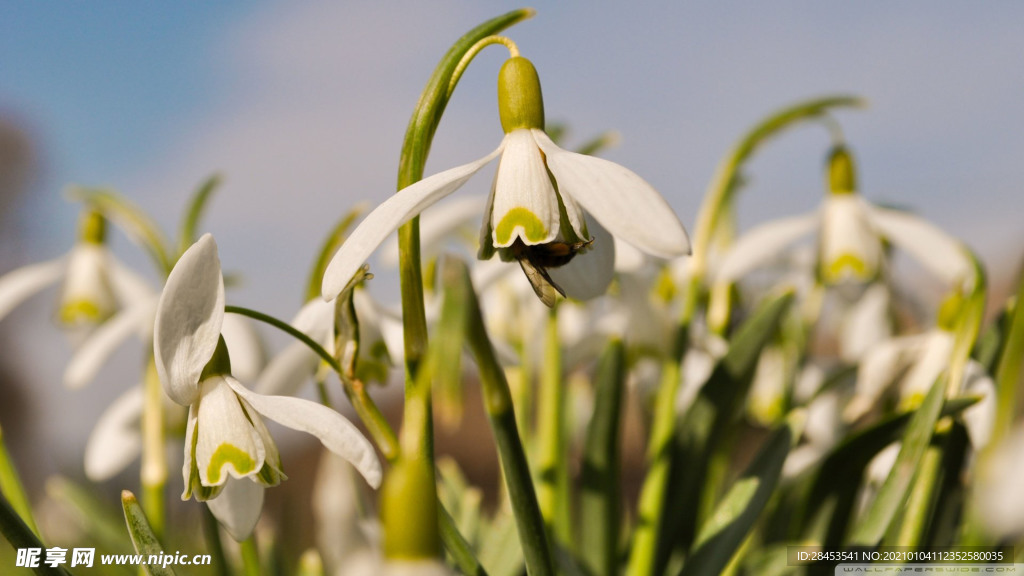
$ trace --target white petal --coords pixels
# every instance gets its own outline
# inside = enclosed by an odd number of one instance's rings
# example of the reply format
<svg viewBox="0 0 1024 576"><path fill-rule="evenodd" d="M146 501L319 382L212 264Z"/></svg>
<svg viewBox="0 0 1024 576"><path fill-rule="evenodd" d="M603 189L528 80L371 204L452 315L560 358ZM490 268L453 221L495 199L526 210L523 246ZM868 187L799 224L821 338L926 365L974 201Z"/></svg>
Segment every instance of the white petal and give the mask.
<svg viewBox="0 0 1024 576"><path fill-rule="evenodd" d="M195 455L200 479L204 486L222 486L229 475L238 478L256 475L265 463L266 452L261 437L250 422L233 389L231 380L221 377L214 377L203 381L197 416L198 422Z"/></svg>
<svg viewBox="0 0 1024 576"><path fill-rule="evenodd" d="M885 390L915 358L926 342L927 336L917 335L888 340L879 343L866 353L859 366L855 388L855 394L844 411L844 417L849 421L855 420L869 411Z"/></svg>
<svg viewBox="0 0 1024 576"><path fill-rule="evenodd" d="M240 385L229 380L229 384L236 393L247 401L257 412L287 427L314 435L322 442L325 447L352 463L373 488L379 487L382 473L381 465L371 444L353 424L338 413L324 406L303 399L280 396L264 396L250 391Z"/></svg>
<svg viewBox="0 0 1024 576"><path fill-rule="evenodd" d="M902 380L900 386L901 397L906 401L910 401L909 407L916 407L924 398L936 380L949 364L954 344L954 336L950 333L940 330L934 330L924 335L926 339L920 355L917 361Z"/></svg>
<svg viewBox="0 0 1024 576"><path fill-rule="evenodd" d="M148 281L112 256L109 259L109 270L111 285L114 290L121 305L125 307L130 306L136 302L157 296L157 292L153 288Z"/></svg>
<svg viewBox="0 0 1024 576"><path fill-rule="evenodd" d="M251 535L261 514L264 498L265 488L260 484L245 478L241 479L229 478L225 484L223 489L217 497L206 502L211 512L234 540L241 542Z"/></svg>
<svg viewBox="0 0 1024 576"><path fill-rule="evenodd" d="M334 336L333 332L335 311L335 304L315 297L304 305L292 320L291 325L295 328L303 332L316 342L325 346L333 341Z"/></svg>
<svg viewBox="0 0 1024 576"><path fill-rule="evenodd" d="M441 172L411 185L394 194L370 213L345 241L333 257L325 272L322 289L324 299L331 300L337 297L356 272L383 241L400 226L440 199L456 190L502 151L500 147L477 161Z"/></svg>
<svg viewBox="0 0 1024 576"><path fill-rule="evenodd" d="M240 379L250 381L255 380L259 375L265 363L265 356L262 342L258 333L249 318L234 314L226 314L220 331L229 352L232 375Z"/></svg>
<svg viewBox="0 0 1024 576"><path fill-rule="evenodd" d="M142 444L139 423L142 413L144 397L142 385L133 387L107 407L98 420L86 444L84 458L85 475L94 482L100 482L108 479L120 472L139 456Z"/></svg>
<svg viewBox="0 0 1024 576"><path fill-rule="evenodd" d="M294 396L301 387L316 371L320 358L305 344L301 342L295 342L290 344L270 361L257 380L254 389L261 394Z"/></svg>
<svg viewBox="0 0 1024 576"><path fill-rule="evenodd" d="M994 539L1000 540L1015 541L1024 533L1024 490L1021 490L1021 479L1024 475L1024 427L1018 423L1015 428L993 451L987 466L981 469L978 486L974 491L981 512L979 516Z"/></svg>
<svg viewBox="0 0 1024 576"><path fill-rule="evenodd" d="M31 296L42 290L47 286L58 281L66 267L65 257L59 259L33 264L16 269L0 277L0 320L4 317L14 308Z"/></svg>
<svg viewBox="0 0 1024 576"><path fill-rule="evenodd" d="M585 300L605 294L614 275L615 255L616 247L612 237L602 226L595 222L590 225L589 230L593 236L594 241L586 252L578 254L568 263L560 267L546 269L550 276L565 292L567 297Z"/></svg>
<svg viewBox="0 0 1024 576"><path fill-rule="evenodd" d="M183 493L181 498L186 501L193 492L192 479L195 457L193 447L196 431L198 424L198 415L197 406L194 404L189 406L185 429L184 454L182 470L184 485Z"/></svg>
<svg viewBox="0 0 1024 576"><path fill-rule="evenodd" d="M875 275L881 262L882 252L881 241L869 222L867 212L867 203L856 194L829 194L823 207L823 216L821 236L821 261L826 282L831 283L839 282L850 278L861 281L869 279Z"/></svg>
<svg viewBox="0 0 1024 576"><path fill-rule="evenodd" d="M618 164L599 158L578 154L561 149L541 130L533 130L532 134L547 158L547 165L554 176L562 195L570 197L608 229L611 234L628 242L649 254L666 259L688 254L690 250L689 240L682 225L672 209L660 194L639 176Z"/></svg>
<svg viewBox="0 0 1024 576"><path fill-rule="evenodd" d="M420 560L388 560L380 573L383 576L453 576L454 572L440 561L432 559L424 559Z"/></svg>
<svg viewBox="0 0 1024 576"><path fill-rule="evenodd" d="M159 376L168 395L178 404L189 405L197 398L199 378L206 364L212 356L219 339L224 315L224 288L216 242L210 234L206 234L183 254L169 275L158 306L154 328L154 353Z"/></svg>
<svg viewBox="0 0 1024 576"><path fill-rule="evenodd" d="M555 240L559 234L560 214L557 195L538 147L528 130L515 130L504 137L504 148L495 177L491 212L489 213L494 247L509 247L518 237L527 245L548 243Z"/></svg>
<svg viewBox="0 0 1024 576"><path fill-rule="evenodd" d="M981 364L972 360L968 364L965 377L967 381L964 387L964 393L981 398L978 402L964 410L962 416L972 447L978 452L987 446L992 434L996 417L996 392L994 383Z"/></svg>
<svg viewBox="0 0 1024 576"><path fill-rule="evenodd" d="M94 380L99 370L121 344L134 333L138 334L140 326L147 326L152 324L158 301L156 295L151 295L148 300L142 301L129 308L124 309L99 327L78 347L64 371L64 385L73 389L82 387Z"/></svg>
<svg viewBox="0 0 1024 576"><path fill-rule="evenodd" d="M967 281L973 283L973 269L962 244L955 238L923 219L910 213L876 207L868 205L868 214L878 231L894 244L907 252L930 271L951 284L961 283Z"/></svg>
<svg viewBox="0 0 1024 576"><path fill-rule="evenodd" d="M875 344L893 337L889 311L890 300L888 287L882 283L873 283L861 297L847 312L842 321L838 337L840 356L846 362L855 363Z"/></svg>
<svg viewBox="0 0 1024 576"><path fill-rule="evenodd" d="M734 282L764 263L777 257L779 252L795 242L800 238L811 233L821 223L818 212L772 221L755 227L740 237L726 254L717 270L715 281Z"/></svg>

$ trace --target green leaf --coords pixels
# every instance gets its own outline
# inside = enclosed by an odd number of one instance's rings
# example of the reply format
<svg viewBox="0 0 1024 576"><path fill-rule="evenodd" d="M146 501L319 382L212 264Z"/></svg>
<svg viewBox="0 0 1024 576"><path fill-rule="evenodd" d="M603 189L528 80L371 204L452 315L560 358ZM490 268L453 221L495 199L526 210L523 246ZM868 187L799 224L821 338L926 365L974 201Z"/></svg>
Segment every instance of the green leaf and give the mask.
<svg viewBox="0 0 1024 576"><path fill-rule="evenodd" d="M700 503L707 498L704 493L713 457L741 414L761 351L777 330L794 297L791 291L764 303L758 311L737 330L726 354L718 363L688 411L678 422L672 480L666 502L672 512L668 514L665 538L669 538L685 548L694 539ZM663 546L662 553L668 552Z"/></svg>
<svg viewBox="0 0 1024 576"><path fill-rule="evenodd" d="M1013 421L1017 404L1017 387L1020 381L1021 366L1024 359L1024 272L1019 274L1017 293L1012 311L1012 318L999 363L994 373L997 392L997 415L992 442L993 446L1007 433Z"/></svg>
<svg viewBox="0 0 1024 576"><path fill-rule="evenodd" d="M618 551L621 509L620 469L621 465L620 437L625 381L625 348L621 340L610 341L602 355L595 373L595 388L594 411L588 426L583 458L580 517L578 551L583 563L594 576L611 576L617 572Z"/></svg>
<svg viewBox="0 0 1024 576"><path fill-rule="evenodd" d="M802 411L797 411L788 418L787 423L775 431L764 444L758 455L717 506L714 512L702 526L696 540L692 553L688 557L681 574L685 576L721 573L745 540L774 492L780 478L784 462L800 433L805 415Z"/></svg>
<svg viewBox="0 0 1024 576"><path fill-rule="evenodd" d="M132 241L147 251L161 273L166 276L173 267L174 263L168 251L169 242L154 221L139 208L112 190L76 188L69 189L68 196L73 200L89 204L100 210L107 219L117 224Z"/></svg>
<svg viewBox="0 0 1024 576"><path fill-rule="evenodd" d="M941 413L946 385L946 377L940 377L935 382L922 404L910 419L900 451L892 470L865 515L856 523L849 544L863 546L877 546L889 528L891 522L906 503L913 480L928 447L936 424Z"/></svg>
<svg viewBox="0 0 1024 576"><path fill-rule="evenodd" d="M39 533L33 517L31 505L13 461L7 449L2 427L0 427L0 493L6 498L18 515L37 537Z"/></svg>
<svg viewBox="0 0 1024 576"><path fill-rule="evenodd" d="M461 363L469 314L467 303L460 289L445 290L440 319L435 330L436 335L431 345L434 365L443 369L435 370L434 388L436 392L435 404L439 421L450 429L455 429L461 421L464 407Z"/></svg>
<svg viewBox="0 0 1024 576"><path fill-rule="evenodd" d="M152 556L164 556L163 550L134 494L124 489L121 498L126 522L133 546L137 553L147 557ZM159 565L149 565L145 567L152 576L173 576L175 573L173 569Z"/></svg>
<svg viewBox="0 0 1024 576"><path fill-rule="evenodd" d="M0 532L15 550L29 548L47 549L46 547L13 509L6 499L0 499ZM67 572L62 567L51 567L40 559L40 565L32 569L34 573L43 576L67 576Z"/></svg>
<svg viewBox="0 0 1024 576"><path fill-rule="evenodd" d="M178 254L183 254L197 239L196 231L198 223L204 212L208 201L212 194L219 186L221 182L221 176L215 174L202 183L190 200L182 221L179 231Z"/></svg>
<svg viewBox="0 0 1024 576"><path fill-rule="evenodd" d="M518 430L506 375L498 360L484 325L476 294L472 287L468 270L464 262L455 258L446 258L441 271L445 292L452 290L455 297L464 299L468 311L467 342L478 366L484 403L497 447L502 470L516 522L528 573L534 576L555 575L554 564L530 471Z"/></svg>

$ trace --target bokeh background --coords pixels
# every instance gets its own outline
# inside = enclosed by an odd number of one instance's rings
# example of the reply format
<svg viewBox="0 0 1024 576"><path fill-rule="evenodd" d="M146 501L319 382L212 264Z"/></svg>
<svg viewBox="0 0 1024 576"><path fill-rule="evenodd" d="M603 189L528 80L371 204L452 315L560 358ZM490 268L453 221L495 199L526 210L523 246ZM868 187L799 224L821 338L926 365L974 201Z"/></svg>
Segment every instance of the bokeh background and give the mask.
<svg viewBox="0 0 1024 576"><path fill-rule="evenodd" d="M0 272L64 253L73 243L77 209L61 194L66 185L111 186L141 205L171 232L192 189L214 172L226 177L203 226L216 234L225 266L245 278L229 300L289 319L299 306L308 268L325 233L357 200L376 204L393 192L400 145L413 104L437 61L455 39L482 21L518 6L497 2L292 2L263 0L156 4L125 1L97 3L5 2L0 10L0 186ZM605 155L635 170L664 194L689 229L717 162L739 136L766 114L796 101L829 94L858 94L871 101L867 109L836 114L858 160L862 192L869 200L910 207L965 241L983 257L997 288L1015 276L1024 246L1024 60L1024 5L1018 2L950 3L913 1L894 3L540 3L537 16L507 32L540 71L549 119L570 125L569 145L613 128L621 134L620 144ZM52 322L53 290L0 322L0 416L22 466L36 480L57 469L75 474L88 430L104 406L134 382L142 346L127 347L89 390L63 391L59 379L71 349ZM823 192L822 163L830 138L824 127L809 124L778 139L755 157L739 207L741 226L816 208ZM494 148L502 136L496 113L495 76L505 52L492 46L468 69L440 126L427 169L428 174L478 158ZM118 255L154 279L149 264L120 233L111 239ZM398 294L392 277L380 270L372 288L386 299ZM486 173L471 181L466 190L483 194L491 182Z"/></svg>

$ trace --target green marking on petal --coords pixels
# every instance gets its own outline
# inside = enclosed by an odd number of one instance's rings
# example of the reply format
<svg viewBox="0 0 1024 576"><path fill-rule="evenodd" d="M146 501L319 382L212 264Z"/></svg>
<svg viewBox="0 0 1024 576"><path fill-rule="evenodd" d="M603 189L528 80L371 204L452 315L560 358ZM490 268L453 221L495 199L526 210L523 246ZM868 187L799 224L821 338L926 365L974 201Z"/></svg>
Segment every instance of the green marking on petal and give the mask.
<svg viewBox="0 0 1024 576"><path fill-rule="evenodd" d="M547 229L539 218L528 209L521 207L517 207L508 211L494 229L496 244L508 244L517 228L521 228L520 237L527 243L543 243L547 238Z"/></svg>
<svg viewBox="0 0 1024 576"><path fill-rule="evenodd" d="M844 270L850 269L855 276L862 279L868 278L870 274L867 266L864 261L857 256L851 253L844 253L832 261L828 266L826 272L827 278L831 280L835 280L840 278Z"/></svg>
<svg viewBox="0 0 1024 576"><path fill-rule="evenodd" d="M218 447L210 460L207 470L208 481L214 485L220 482L222 468L226 465L230 464L239 474L247 474L253 471L255 467L255 461L248 453L233 445L228 443L222 443Z"/></svg>
<svg viewBox="0 0 1024 576"><path fill-rule="evenodd" d="M75 325L79 323L99 323L107 319L111 315L109 310L103 310L97 302L85 299L74 299L66 302L60 307L59 316L60 322L66 325Z"/></svg>

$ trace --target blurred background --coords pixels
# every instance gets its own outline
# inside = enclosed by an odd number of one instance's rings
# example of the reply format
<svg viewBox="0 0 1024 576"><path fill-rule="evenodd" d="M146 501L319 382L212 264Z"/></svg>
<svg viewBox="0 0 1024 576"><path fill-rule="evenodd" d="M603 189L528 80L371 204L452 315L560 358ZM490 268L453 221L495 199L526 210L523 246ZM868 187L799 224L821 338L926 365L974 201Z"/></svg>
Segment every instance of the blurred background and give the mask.
<svg viewBox="0 0 1024 576"><path fill-rule="evenodd" d="M189 194L213 172L225 177L202 228L215 233L224 265L244 278L228 300L289 319L301 304L306 274L326 231L357 201L380 202L394 191L399 149L412 108L437 61L458 36L488 18L517 7L499 2L260 2L182 3L160 10L150 3L5 2L0 33L0 273L67 252L74 240L77 208L62 195L66 185L111 186L148 211L168 231L174 230ZM604 154L642 175L664 194L691 232L701 198L720 157L753 124L779 107L827 94L856 94L869 99L870 107L836 115L859 163L861 188L866 199L913 209L963 240L981 255L1000 294L1018 269L1024 245L1024 118L1020 103L1024 88L1024 4L1006 1L981 5L914 1L895 4L788 3L781 5L723 2L699 6L662 2L637 5L566 3L536 5L538 15L507 32L540 72L549 120L568 124L570 147L608 129L621 133L620 145ZM56 292L52 289L0 321L0 422L30 485L57 469L78 477L84 440L103 407L135 382L142 345L127 346L89 389L71 392L59 385L71 348L52 321ZM822 167L830 136L821 125L808 125L786 134L759 153L749 167L750 181L738 204L741 226L817 208L823 192ZM427 169L428 174L479 158L496 147L502 135L496 112L495 75L507 53L489 47L467 71L440 126ZM150 262L117 231L110 238L117 256L156 281ZM395 277L378 268L372 289L386 301L397 297ZM486 193L491 179L484 173L469 183L466 192Z"/></svg>

